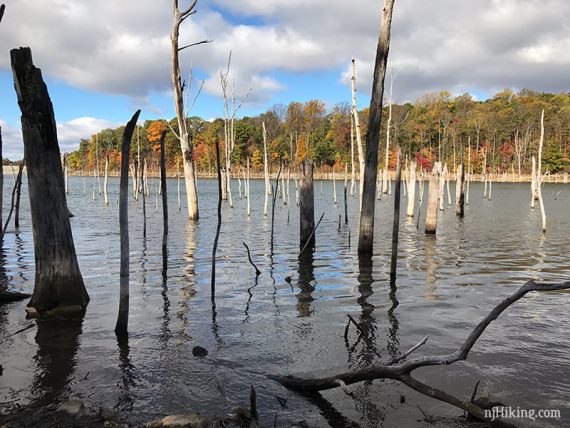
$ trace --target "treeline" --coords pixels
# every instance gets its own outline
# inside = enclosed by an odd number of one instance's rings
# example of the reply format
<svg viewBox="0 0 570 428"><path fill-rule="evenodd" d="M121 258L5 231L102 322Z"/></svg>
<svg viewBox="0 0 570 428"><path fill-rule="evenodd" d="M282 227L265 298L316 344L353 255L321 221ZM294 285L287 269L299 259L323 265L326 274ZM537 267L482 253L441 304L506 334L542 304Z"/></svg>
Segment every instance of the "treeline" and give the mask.
<svg viewBox="0 0 570 428"><path fill-rule="evenodd" d="M425 94L414 103L393 104L390 131L390 169L395 165L395 147L399 146L408 159L416 158L419 166L429 170L437 159L451 166L459 164L462 149L469 160L475 173L481 173L484 166L487 172L500 173L507 171L525 173L530 171L531 157L537 153L540 134L540 110L545 109L545 147L543 155L543 169L554 173L570 167L570 93L540 93L525 89L517 93L507 88L486 101L476 101L468 93L454 98L446 91ZM246 117L234 120L235 146L232 163L245 165L247 157L255 170L263 168L263 147L262 122L266 126L269 163L276 169L280 161L296 164L309 155L323 171L351 169L352 148L351 143L351 109L348 103L338 104L328 110L322 101L313 100L305 103L293 102L288 105L276 105L257 117ZM132 159L147 159L151 166L157 164L159 153L160 132L166 131L165 149L169 169L173 171L181 158L180 145L176 136L178 126L176 119L168 121L147 121L136 131L131 148ZM88 140L81 140L79 149L67 156L68 165L73 170L89 173L100 167L108 155L111 169L118 169L120 158L120 144L124 126L114 129L105 129ZM215 172L215 141L219 141L223 157L224 149L224 122L221 118L210 122L197 117L188 117L187 122L194 146L193 157L199 172ZM359 115L364 142L368 121L368 109L363 109ZM386 143L380 143L379 165L384 166ZM358 164L358 152L354 141L354 163ZM387 134L386 125L388 121L383 119L383 140ZM387 120L388 106L382 111Z"/></svg>

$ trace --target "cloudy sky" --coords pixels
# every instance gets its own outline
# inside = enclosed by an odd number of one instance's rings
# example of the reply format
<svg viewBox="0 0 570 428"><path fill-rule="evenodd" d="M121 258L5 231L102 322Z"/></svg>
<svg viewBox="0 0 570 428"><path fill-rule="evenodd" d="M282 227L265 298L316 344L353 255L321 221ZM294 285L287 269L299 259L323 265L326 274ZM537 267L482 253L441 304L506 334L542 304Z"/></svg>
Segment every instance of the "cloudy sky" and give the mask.
<svg viewBox="0 0 570 428"><path fill-rule="evenodd" d="M22 148L18 109L11 76L9 49L20 46L31 46L36 66L42 69L55 107L60 141L64 151L74 150L80 140L103 128L126 122L137 108L143 109L142 119L174 117L169 66L169 34L172 22L172 0L0 0L6 3L6 12L0 27L0 118L4 139L4 156L21 158ZM195 90L204 79L204 88L194 108L193 114L208 119L222 115L219 74L232 50L231 76L238 97L255 86L242 114L258 114L275 104L319 98L331 105L350 100L349 64L352 56L356 57L360 108L368 105L382 0L199 0L196 14L183 24L180 44L209 39L214 42L182 51L183 75L188 77L192 68ZM396 101L413 101L424 92L445 89L454 94L469 92L481 100L506 87L523 88L556 92L569 90L570 53L570 2L566 0L395 0L389 67L399 71L393 88ZM181 9L189 5L190 0L179 0Z"/></svg>

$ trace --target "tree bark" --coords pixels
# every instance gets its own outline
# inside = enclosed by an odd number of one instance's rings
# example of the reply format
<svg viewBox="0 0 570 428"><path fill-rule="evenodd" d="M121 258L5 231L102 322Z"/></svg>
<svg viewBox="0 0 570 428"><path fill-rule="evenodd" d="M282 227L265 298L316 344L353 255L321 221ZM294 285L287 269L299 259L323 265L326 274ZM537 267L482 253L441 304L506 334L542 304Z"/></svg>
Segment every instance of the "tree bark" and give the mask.
<svg viewBox="0 0 570 428"><path fill-rule="evenodd" d="M411 161L410 164L409 170L408 193L407 217L414 217L415 201L416 175L416 161Z"/></svg>
<svg viewBox="0 0 570 428"><path fill-rule="evenodd" d="M271 193L271 187L269 181L268 163L267 154L267 137L266 133L265 122L262 122L263 146L264 144L264 171L265 189L264 212L264 216L267 217L267 211L268 197Z"/></svg>
<svg viewBox="0 0 570 428"><path fill-rule="evenodd" d="M160 142L160 168L161 190L162 201L163 217L163 227L162 246L162 250L164 256L166 251L168 232L168 215L167 192L166 174L165 155L165 141L166 131L163 131L161 135Z"/></svg>
<svg viewBox="0 0 570 428"><path fill-rule="evenodd" d="M351 81L352 89L352 117L353 119L358 151L359 163L359 202L359 210L362 211L362 198L364 186L365 162L365 158L361 135L361 130L357 106L356 93L356 72L355 59L353 56L352 61L352 77Z"/></svg>
<svg viewBox="0 0 570 428"><path fill-rule="evenodd" d="M364 181L358 250L359 254L373 254L375 200L378 159L378 148L380 136L382 108L382 101L384 89L384 82L390 42L390 30L394 0L385 0L382 16L380 32L375 64L373 88L370 106L370 115L366 140L366 164L364 174Z"/></svg>
<svg viewBox="0 0 570 428"><path fill-rule="evenodd" d="M105 159L105 169L104 186L103 190L104 194L104 203L107 207L108 203L108 170L109 160L109 156L107 155Z"/></svg>
<svg viewBox="0 0 570 428"><path fill-rule="evenodd" d="M307 246L314 248L315 244L315 237L313 233L314 227L314 197L313 174L314 165L312 161L308 160L303 160L300 165L300 174L301 178L300 183L300 195L299 199L300 211L300 248L303 248Z"/></svg>
<svg viewBox="0 0 570 428"><path fill-rule="evenodd" d="M536 182L537 193L541 212L542 223L542 227L543 233L546 233L546 216L542 194L542 177L541 170L542 154L544 139L544 108L541 114L541 130L539 146L538 159Z"/></svg>
<svg viewBox="0 0 570 428"><path fill-rule="evenodd" d="M126 336L128 332L129 298L129 235L128 212L128 184L129 162L130 148L132 136L141 110L137 110L131 119L127 124L124 131L121 152L121 168L120 185L119 208L120 244L120 292L119 309L115 332L119 336Z"/></svg>
<svg viewBox="0 0 570 428"><path fill-rule="evenodd" d="M173 24L171 36L171 50L172 58L171 69L174 92L175 109L178 123L178 136L180 141L182 154L188 209L188 216L189 220L198 220L199 216L199 212L196 182L193 159L193 146L190 141L184 108L182 81L180 73L179 54L179 42L178 44L180 26L184 19L192 14L198 0L194 0L189 8L182 12L178 8L178 0L173 0Z"/></svg>
<svg viewBox="0 0 570 428"><path fill-rule="evenodd" d="M33 65L31 50L27 47L11 50L11 62L18 101L22 114L21 120L27 171L35 257L35 283L32 298L27 306L35 308L40 314L53 308L77 304L84 311L89 299L79 267L75 250L64 188L64 182L53 107L40 70Z"/></svg>
<svg viewBox="0 0 570 428"><path fill-rule="evenodd" d="M397 261L398 243L399 233L400 211L401 165L401 151L398 147L398 154L395 184L394 205L393 233L392 236L392 249L391 260L390 279L391 283L395 283L397 268Z"/></svg>
<svg viewBox="0 0 570 428"><path fill-rule="evenodd" d="M426 213L425 234L436 234L437 222L438 204L441 174L441 162L436 162L429 179L428 198Z"/></svg>
<svg viewBox="0 0 570 428"><path fill-rule="evenodd" d="M464 215L465 195L465 175L464 156L462 151L461 163L459 167L459 170L457 174L456 187L456 215L463 219Z"/></svg>

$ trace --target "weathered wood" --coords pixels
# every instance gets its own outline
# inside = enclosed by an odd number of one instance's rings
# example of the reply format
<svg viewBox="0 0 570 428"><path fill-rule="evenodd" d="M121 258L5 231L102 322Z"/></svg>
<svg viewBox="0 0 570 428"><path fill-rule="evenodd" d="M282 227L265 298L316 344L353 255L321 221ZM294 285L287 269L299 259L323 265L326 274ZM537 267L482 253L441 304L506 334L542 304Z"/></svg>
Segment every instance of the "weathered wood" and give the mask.
<svg viewBox="0 0 570 428"><path fill-rule="evenodd" d="M546 233L546 216L542 194L542 175L541 171L542 155L544 140L544 108L541 114L541 131L539 144L538 161L536 180L537 192L541 213L542 223L542 227L543 233Z"/></svg>
<svg viewBox="0 0 570 428"><path fill-rule="evenodd" d="M143 239L146 238L147 232L147 225L146 204L147 192L146 190L148 178L146 174L147 162L144 158L141 165L141 184L142 190L141 194L142 198L143 223Z"/></svg>
<svg viewBox="0 0 570 428"><path fill-rule="evenodd" d="M109 157L108 154L105 158L105 169L104 184L103 188L104 196L104 203L106 207L109 203L108 198L108 173Z"/></svg>
<svg viewBox="0 0 570 428"><path fill-rule="evenodd" d="M400 209L400 200L401 178L401 151L398 147L397 161L395 185L394 198L394 217L393 222L392 245L391 260L390 277L391 283L394 283L396 278L397 268L398 241L399 237Z"/></svg>
<svg viewBox="0 0 570 428"><path fill-rule="evenodd" d="M491 426L512 427L508 422L498 419L492 421L485 416L485 412L477 405L458 398L420 382L411 377L411 373L418 368L433 366L446 366L456 362L466 360L472 348L491 322L495 320L510 306L532 291L543 292L550 292L570 289L570 282L537 284L533 281L529 281L522 286L512 295L506 298L491 310L489 314L478 323L458 349L450 354L420 357L412 359L400 364L396 364L400 359L393 360L386 364L360 369L350 372L340 373L325 377L317 377L305 378L290 376L269 375L269 378L276 380L288 388L308 393L341 387L341 382L345 385L377 379L395 379L423 394L448 403L467 411L476 417L491 424ZM406 353L407 355L419 348L425 339Z"/></svg>
<svg viewBox="0 0 570 428"><path fill-rule="evenodd" d="M22 182L22 178L19 179L17 188L16 193L15 213L14 216L14 225L16 229L19 229L20 209L21 192ZM25 165L25 159L23 159L22 162L22 169Z"/></svg>
<svg viewBox="0 0 570 428"><path fill-rule="evenodd" d="M141 111L137 110L124 129L121 151L121 166L120 185L119 208L120 246L120 287L119 310L115 328L115 332L118 336L125 337L128 333L129 299L129 232L128 209L128 197L129 193L128 186L129 162L130 149L132 137L137 121Z"/></svg>
<svg viewBox="0 0 570 428"><path fill-rule="evenodd" d="M89 299L79 267L74 245L64 188L64 184L56 126L52 104L40 70L33 65L31 49L27 48L21 48L10 51L15 88L22 115L21 120L27 171L35 257L35 283L32 298L28 305L35 308L42 313L57 306L78 305L85 309Z"/></svg>
<svg viewBox="0 0 570 428"><path fill-rule="evenodd" d="M178 7L178 0L173 0L173 23L171 35L171 74L174 91L174 102L178 125L178 137L181 147L184 174L187 198L188 216L189 220L198 220L199 216L198 198L197 193L195 170L192 153L193 151L193 146L191 142L187 124L183 97L184 97L182 80L180 72L179 54L180 50L179 45L179 36L180 26L184 20L195 12L197 0L193 1L187 10L181 12Z"/></svg>
<svg viewBox="0 0 570 428"><path fill-rule="evenodd" d="M462 147L461 156L461 163L457 172L456 183L456 215L462 218L464 217L465 195L465 176L464 153Z"/></svg>
<svg viewBox="0 0 570 428"><path fill-rule="evenodd" d="M219 144L219 140L217 138L215 143L216 151L216 155L218 190L217 219L217 225L216 232L213 245L212 254L211 279L211 297L213 302L215 295L216 266L216 256L218 243L222 220L222 202L223 198L222 193L223 184L222 183L221 164Z"/></svg>
<svg viewBox="0 0 570 428"><path fill-rule="evenodd" d="M410 164L409 170L408 191L407 217L414 217L415 201L416 175L416 161L411 161Z"/></svg>
<svg viewBox="0 0 570 428"><path fill-rule="evenodd" d="M17 189L21 186L22 174L24 163L24 161L22 161L19 167L18 174L15 182L13 188L11 199L11 207L7 218L4 226L1 231L0 242L3 241L4 237L10 221L15 205L15 196Z"/></svg>
<svg viewBox="0 0 570 428"><path fill-rule="evenodd" d="M365 158L361 135L361 130L359 116L357 107L356 90L356 70L355 59L353 56L352 61L352 76L351 80L352 98L352 116L357 145L359 164L359 211L362 211L362 197L364 186Z"/></svg>
<svg viewBox="0 0 570 428"><path fill-rule="evenodd" d="M313 175L314 163L310 160L303 160L300 165L300 194L299 198L300 214L300 248L307 247L314 248L315 244L315 237L313 233L314 225L314 196Z"/></svg>
<svg viewBox="0 0 570 428"><path fill-rule="evenodd" d="M262 122L262 131L264 151L264 172L265 188L264 211L264 216L267 217L267 213L268 197L271 193L271 187L269 181L268 163L267 154L267 138L266 131L265 122Z"/></svg>
<svg viewBox="0 0 570 428"><path fill-rule="evenodd" d="M441 162L436 162L429 178L428 199L426 213L425 234L436 234L437 223L438 203L439 198L441 175Z"/></svg>
<svg viewBox="0 0 570 428"><path fill-rule="evenodd" d="M167 190L166 173L165 148L165 144L166 130L162 132L160 139L160 172L162 204L163 216L163 228L162 245L162 249L163 255L166 254L167 241L168 237L168 213Z"/></svg>
<svg viewBox="0 0 570 428"><path fill-rule="evenodd" d="M247 205L246 210L248 218L249 218L251 213L250 208L250 165L249 158L248 156L246 161L247 165L246 193Z"/></svg>
<svg viewBox="0 0 570 428"><path fill-rule="evenodd" d="M358 250L359 254L373 254L375 200L378 159L378 148L380 137L382 109L382 103L384 88L384 81L389 50L392 15L394 0L385 0L382 15L379 38L376 56L372 94L370 108L368 129L366 139L366 162L364 176Z"/></svg>

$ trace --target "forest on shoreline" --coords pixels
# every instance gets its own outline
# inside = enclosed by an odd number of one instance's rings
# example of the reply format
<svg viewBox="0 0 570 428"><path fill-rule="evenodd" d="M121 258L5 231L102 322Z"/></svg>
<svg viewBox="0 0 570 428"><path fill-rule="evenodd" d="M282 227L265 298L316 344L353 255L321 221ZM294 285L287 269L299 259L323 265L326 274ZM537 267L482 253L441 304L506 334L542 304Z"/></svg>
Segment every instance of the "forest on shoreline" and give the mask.
<svg viewBox="0 0 570 428"><path fill-rule="evenodd" d="M518 176L530 172L531 158L538 150L541 110L545 109L545 146L542 161L546 172L555 173L570 168L570 93L541 93L525 89L517 92L506 88L486 101L477 101L468 93L453 98L448 91L426 93L413 103L393 104L390 131L389 169L395 169L396 147L400 147L407 159L416 159L419 168L429 170L437 159L447 163L453 172L460 161L461 149L469 160L474 174L480 174L485 164L486 172L500 174L507 172ZM232 155L232 164L245 166L248 157L253 171L261 171L263 167L263 148L262 123L266 126L270 170L277 170L280 160L289 165L297 164L309 155L316 162L317 170L326 174L334 169L338 172L351 171L351 160L358 171L358 152L351 127L351 106L347 103L338 104L329 109L323 101L312 100L304 103L292 102L288 105L275 105L266 112L254 117L244 117L233 121L235 136L235 149ZM120 147L124 126L113 129L105 129L91 137L80 141L79 149L66 155L67 164L71 172L86 174L101 170L107 156L110 170L117 171L120 164ZM136 130L131 150L131 159L145 159L152 170L158 167L161 131L166 130L165 146L167 167L172 174L181 160L180 144L176 136L178 125L175 118L168 122L164 120L148 120ZM194 116L186 118L194 147L192 155L199 174L215 174L215 142L219 141L224 161L224 119L209 121ZM386 126L389 107L384 105L379 158L379 169L384 167L387 134ZM368 108L363 108L359 113L363 143L365 139L368 121Z"/></svg>

